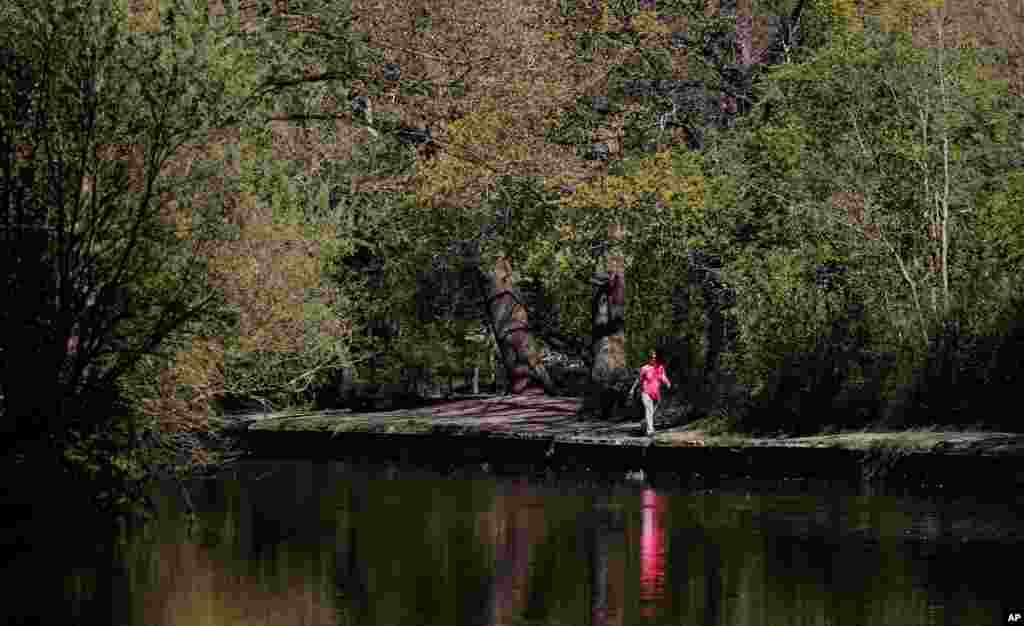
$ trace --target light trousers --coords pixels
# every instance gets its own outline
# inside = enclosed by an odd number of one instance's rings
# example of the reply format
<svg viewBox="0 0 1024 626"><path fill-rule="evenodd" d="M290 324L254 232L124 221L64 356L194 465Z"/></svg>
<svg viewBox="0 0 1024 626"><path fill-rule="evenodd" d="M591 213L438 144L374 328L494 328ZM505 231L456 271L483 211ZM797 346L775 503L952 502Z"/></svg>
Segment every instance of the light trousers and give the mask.
<svg viewBox="0 0 1024 626"><path fill-rule="evenodd" d="M657 401L650 397L647 393L641 392L641 397L645 411L645 417L646 433L653 433L654 429L654 416L657 406Z"/></svg>

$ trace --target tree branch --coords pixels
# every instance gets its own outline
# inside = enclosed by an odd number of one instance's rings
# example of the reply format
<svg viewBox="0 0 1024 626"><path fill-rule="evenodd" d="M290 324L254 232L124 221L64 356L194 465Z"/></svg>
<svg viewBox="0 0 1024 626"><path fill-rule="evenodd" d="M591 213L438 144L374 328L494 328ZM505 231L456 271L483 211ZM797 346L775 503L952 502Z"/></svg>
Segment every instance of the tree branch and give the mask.
<svg viewBox="0 0 1024 626"><path fill-rule="evenodd" d="M924 346L928 347L928 333L924 316L916 284L910 275L901 255L885 236L880 226L879 228L880 236L883 243L893 255L904 278L910 288L915 307L919 318Z"/></svg>

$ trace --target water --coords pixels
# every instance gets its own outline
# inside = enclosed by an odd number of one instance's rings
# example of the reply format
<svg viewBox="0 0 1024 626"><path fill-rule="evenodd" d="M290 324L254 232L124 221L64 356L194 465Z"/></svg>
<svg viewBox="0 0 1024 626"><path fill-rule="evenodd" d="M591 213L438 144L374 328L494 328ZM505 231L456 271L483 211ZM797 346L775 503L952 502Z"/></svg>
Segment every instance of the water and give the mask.
<svg viewBox="0 0 1024 626"><path fill-rule="evenodd" d="M867 496L832 485L741 482L710 491L656 489L638 483L615 485L460 474L456 476L382 466L354 466L334 461L250 461L222 479L192 483L190 493L198 514L191 526L180 496L170 488L157 493L158 517L112 544L85 535L76 540L91 549L69 552L58 543L19 554L5 566L5 609L28 623L161 625L552 625L706 624L711 625L843 624L856 625L1003 624L1024 606L1019 578L1024 532L1016 514L1021 498ZM75 537L74 520L49 520L56 532Z"/></svg>

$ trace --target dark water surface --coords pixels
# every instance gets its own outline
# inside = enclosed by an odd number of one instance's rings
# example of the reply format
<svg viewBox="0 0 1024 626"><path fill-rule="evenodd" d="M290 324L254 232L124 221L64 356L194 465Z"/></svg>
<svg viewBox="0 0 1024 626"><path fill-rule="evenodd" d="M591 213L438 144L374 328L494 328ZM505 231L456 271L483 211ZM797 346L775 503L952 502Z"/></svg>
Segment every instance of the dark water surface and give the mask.
<svg viewBox="0 0 1024 626"><path fill-rule="evenodd" d="M5 565L6 610L21 615L24 623L162 625L514 625L695 624L720 625L841 624L855 625L1002 624L1024 608L1024 587L1020 584L1024 539L1017 494L990 497L864 495L833 485L743 482L702 491L473 475L449 476L423 471L325 461L247 461L226 477L190 484L190 494L198 514L191 527L180 496L173 488L157 494L158 518L109 545L85 534L78 541L96 548L73 553L44 547L23 551ZM49 520L67 539L80 531L73 520Z"/></svg>

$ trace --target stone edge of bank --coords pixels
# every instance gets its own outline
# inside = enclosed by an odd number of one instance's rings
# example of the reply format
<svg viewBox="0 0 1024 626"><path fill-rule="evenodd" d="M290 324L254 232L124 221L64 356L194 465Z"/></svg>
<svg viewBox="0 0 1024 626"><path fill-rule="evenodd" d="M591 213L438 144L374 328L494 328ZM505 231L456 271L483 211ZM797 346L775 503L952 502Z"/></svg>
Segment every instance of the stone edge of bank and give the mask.
<svg viewBox="0 0 1024 626"><path fill-rule="evenodd" d="M946 487L968 492L1018 490L1024 486L1024 435L1014 433L913 431L886 433L851 433L795 438L758 439L733 436L713 437L676 427L663 430L653 438L641 437L635 423L620 424L554 419L548 429L541 419L531 428L516 428L493 423L474 423L470 420L438 420L411 410L374 414L325 411L308 413L272 415L244 420L239 427L256 456L329 456L398 461L447 469L460 466L480 466L504 472L555 472L692 481L693 477L788 478L838 480L853 483Z"/></svg>

